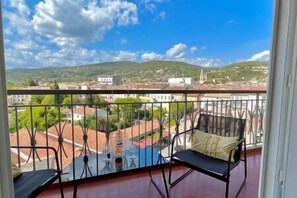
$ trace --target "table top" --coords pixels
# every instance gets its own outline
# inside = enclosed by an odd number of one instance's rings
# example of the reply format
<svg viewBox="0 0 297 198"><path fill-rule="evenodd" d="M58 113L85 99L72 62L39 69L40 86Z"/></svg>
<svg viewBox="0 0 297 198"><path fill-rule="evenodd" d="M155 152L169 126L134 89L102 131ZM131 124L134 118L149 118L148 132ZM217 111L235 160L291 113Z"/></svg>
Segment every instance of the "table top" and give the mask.
<svg viewBox="0 0 297 198"><path fill-rule="evenodd" d="M69 165L69 169L68 180L73 180L75 174L75 179L79 179L91 177L101 175L113 173L118 172L115 163L115 155L111 153L111 157L109 159L110 164L105 160L107 159L106 154L93 154L91 155L83 155L79 157L74 158L72 163ZM149 147L134 149L134 156L130 150L126 150L122 155L122 167L121 165L123 171L139 168L148 167L153 165L157 165L159 156L159 153L157 149L150 146ZM73 171L73 162L75 167L75 171ZM106 167L106 163L109 165L107 170Z"/></svg>

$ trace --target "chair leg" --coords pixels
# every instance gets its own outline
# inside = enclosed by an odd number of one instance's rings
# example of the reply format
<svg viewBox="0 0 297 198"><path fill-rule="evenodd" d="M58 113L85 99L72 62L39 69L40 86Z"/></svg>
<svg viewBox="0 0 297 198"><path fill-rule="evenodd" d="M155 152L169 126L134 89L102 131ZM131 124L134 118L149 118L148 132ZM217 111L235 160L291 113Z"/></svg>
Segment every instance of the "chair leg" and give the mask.
<svg viewBox="0 0 297 198"><path fill-rule="evenodd" d="M174 181L172 183L172 160L170 160L169 176L169 183L171 186L172 187L174 186L186 177L194 171L191 169L182 175Z"/></svg>
<svg viewBox="0 0 297 198"><path fill-rule="evenodd" d="M229 190L229 177L227 182L226 180L226 185L225 194L225 198L228 198Z"/></svg>
<svg viewBox="0 0 297 198"><path fill-rule="evenodd" d="M246 144L245 139L243 143L244 143L244 159L245 173L245 180L247 176L247 163L246 150Z"/></svg>
<svg viewBox="0 0 297 198"><path fill-rule="evenodd" d="M61 175L59 172L59 178L58 176L60 189L61 197L62 198L64 198L63 186L62 183Z"/></svg>
<svg viewBox="0 0 297 198"><path fill-rule="evenodd" d="M77 198L77 184L75 180L74 183L74 187L73 194L73 198Z"/></svg>
<svg viewBox="0 0 297 198"><path fill-rule="evenodd" d="M162 175L163 180L165 188L165 195L154 180L152 176L152 167L150 168L149 173L149 174L151 181L156 188L162 196L162 197L167 198L169 198L169 193L168 189L167 184L165 173L163 163L166 163L166 161L164 160L160 154L157 162L157 165L160 161L160 164ZM163 160L163 161L162 163L162 158Z"/></svg>
<svg viewBox="0 0 297 198"><path fill-rule="evenodd" d="M172 164L172 160L170 158L169 171L169 177L168 181L169 179L169 184L172 185L171 180Z"/></svg>
<svg viewBox="0 0 297 198"><path fill-rule="evenodd" d="M163 164L161 164L162 175L165 188L166 192L166 197L169 198L169 193L166 179L164 168Z"/></svg>
<svg viewBox="0 0 297 198"><path fill-rule="evenodd" d="M241 185L236 194L236 198L237 197L244 185L247 177L247 165L246 150L246 145L244 140L244 151L243 149L244 155L244 159L240 160L244 162L244 179Z"/></svg>

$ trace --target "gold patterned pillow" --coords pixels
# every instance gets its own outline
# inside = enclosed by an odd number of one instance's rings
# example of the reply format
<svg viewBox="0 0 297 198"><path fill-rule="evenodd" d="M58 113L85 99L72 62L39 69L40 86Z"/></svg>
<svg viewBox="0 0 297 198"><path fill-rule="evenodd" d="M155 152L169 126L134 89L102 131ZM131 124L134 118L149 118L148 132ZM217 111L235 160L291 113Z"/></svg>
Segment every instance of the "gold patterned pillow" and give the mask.
<svg viewBox="0 0 297 198"><path fill-rule="evenodd" d="M238 137L225 137L207 133L199 130L195 130L192 140L192 142L191 149L195 151L203 154L209 156L223 160L228 161L230 151L235 145L238 140ZM234 162L233 155L232 156L231 161Z"/></svg>
<svg viewBox="0 0 297 198"><path fill-rule="evenodd" d="M15 179L19 177L22 173L20 168L15 165L12 165L12 171L13 179Z"/></svg>

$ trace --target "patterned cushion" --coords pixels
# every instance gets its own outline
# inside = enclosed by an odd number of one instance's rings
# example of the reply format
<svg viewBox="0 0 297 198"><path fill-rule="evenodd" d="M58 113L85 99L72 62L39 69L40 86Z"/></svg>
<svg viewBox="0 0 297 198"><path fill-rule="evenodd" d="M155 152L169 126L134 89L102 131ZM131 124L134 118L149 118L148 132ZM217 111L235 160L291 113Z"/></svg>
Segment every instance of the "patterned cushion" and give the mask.
<svg viewBox="0 0 297 198"><path fill-rule="evenodd" d="M195 151L203 154L209 156L223 160L228 161L230 151L235 145L238 140L238 137L225 137L207 133L204 132L199 130L195 130L192 140L192 145L191 149ZM233 155L232 156L231 161L234 162Z"/></svg>
<svg viewBox="0 0 297 198"><path fill-rule="evenodd" d="M14 179L15 179L21 175L22 173L20 168L15 165L12 165L12 174Z"/></svg>

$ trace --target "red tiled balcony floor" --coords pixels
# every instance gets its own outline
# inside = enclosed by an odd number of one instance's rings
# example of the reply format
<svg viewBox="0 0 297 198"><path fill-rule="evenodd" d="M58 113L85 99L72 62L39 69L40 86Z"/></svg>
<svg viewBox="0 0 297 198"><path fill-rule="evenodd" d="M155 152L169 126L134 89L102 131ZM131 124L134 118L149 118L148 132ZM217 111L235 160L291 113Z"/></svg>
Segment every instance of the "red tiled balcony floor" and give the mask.
<svg viewBox="0 0 297 198"><path fill-rule="evenodd" d="M135 173L128 175L104 179L100 179L79 184L78 185L77 197L82 198L89 197L111 198L115 197L144 198L157 198L161 196L151 182L147 171L145 172ZM170 189L170 197L175 198L190 198L194 197L209 198L216 197L214 198L224 197L225 189L225 183L216 179L197 172L194 172L174 187ZM238 197L243 198L250 198L257 197L259 180L259 176L261 156L261 150L248 152L248 176L245 184ZM234 197L237 190L243 177L243 164L232 170L230 184L229 197ZM58 188L42 193L41 197L49 197L51 198L60 197ZM73 187L71 186L64 187L65 197L73 197ZM155 170L154 173L154 177L157 183L163 186L160 171ZM173 176L180 174L186 171L187 169L180 167L176 167ZM166 171L166 176L168 176L168 171Z"/></svg>

